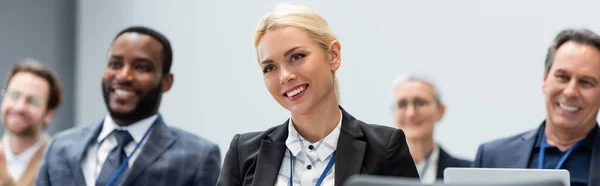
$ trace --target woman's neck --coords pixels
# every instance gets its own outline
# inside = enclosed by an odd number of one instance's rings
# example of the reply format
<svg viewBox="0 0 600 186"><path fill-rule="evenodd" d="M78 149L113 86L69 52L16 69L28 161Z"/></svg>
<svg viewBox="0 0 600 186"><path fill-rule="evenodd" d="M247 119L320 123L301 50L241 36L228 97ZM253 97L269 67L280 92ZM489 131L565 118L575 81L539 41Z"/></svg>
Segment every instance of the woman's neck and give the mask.
<svg viewBox="0 0 600 186"><path fill-rule="evenodd" d="M435 145L435 143L432 137L429 137L431 138L427 138L418 140L407 140L407 145L408 143L410 153L413 158L415 164L418 164L422 162L426 159L428 154L434 149Z"/></svg>
<svg viewBox="0 0 600 186"><path fill-rule="evenodd" d="M323 101L322 104L317 107L314 107L310 112L299 114L292 113L292 118L293 124L295 128L302 137L312 143L314 143L324 138L329 134L336 128L340 121L341 116L341 112L335 99L333 99L333 102L327 102Z"/></svg>

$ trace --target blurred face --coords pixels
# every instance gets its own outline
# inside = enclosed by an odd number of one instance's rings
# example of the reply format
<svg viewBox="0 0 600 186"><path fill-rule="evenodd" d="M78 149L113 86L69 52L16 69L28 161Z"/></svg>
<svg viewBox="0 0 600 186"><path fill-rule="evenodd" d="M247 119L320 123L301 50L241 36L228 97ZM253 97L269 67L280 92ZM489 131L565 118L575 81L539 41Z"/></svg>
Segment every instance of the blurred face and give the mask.
<svg viewBox="0 0 600 186"><path fill-rule="evenodd" d="M49 123L53 116L53 111L47 111L47 105L50 91L49 84L46 80L31 73L25 72L19 72L13 76L8 85L3 100L1 110L2 116L2 120L7 131L16 136L27 137L39 135L43 130L45 126Z"/></svg>
<svg viewBox="0 0 600 186"><path fill-rule="evenodd" d="M306 113L328 100L335 100L334 82L332 74L339 68L340 62L340 45L336 40L328 51L324 50L320 44L310 38L305 30L294 27L284 27L267 31L265 35L261 38L257 47L258 58L263 75L265 84L268 90L275 100L285 108L293 113L302 114Z"/></svg>
<svg viewBox="0 0 600 186"><path fill-rule="evenodd" d="M595 124L597 115L600 107L600 77L600 52L592 46L569 41L564 44L557 50L553 64L549 72L544 76L543 89L545 96L548 123L563 128L577 128L589 126Z"/></svg>
<svg viewBox="0 0 600 186"><path fill-rule="evenodd" d="M397 86L395 94L395 110L394 114L397 127L402 129L405 133L407 138L410 140L418 140L432 138L433 136L434 125L442 118L445 111L445 106L437 104L434 98L432 88L426 84L418 81L409 81Z"/></svg>
<svg viewBox="0 0 600 186"><path fill-rule="evenodd" d="M136 33L125 33L118 37L113 44L110 50L108 62L102 78L103 95L108 109L111 115L114 119L126 121L137 121L154 114L158 111L162 93L168 91L172 83L173 78L171 74L163 75L162 72L164 55L163 57L163 47L158 41L149 36Z"/></svg>

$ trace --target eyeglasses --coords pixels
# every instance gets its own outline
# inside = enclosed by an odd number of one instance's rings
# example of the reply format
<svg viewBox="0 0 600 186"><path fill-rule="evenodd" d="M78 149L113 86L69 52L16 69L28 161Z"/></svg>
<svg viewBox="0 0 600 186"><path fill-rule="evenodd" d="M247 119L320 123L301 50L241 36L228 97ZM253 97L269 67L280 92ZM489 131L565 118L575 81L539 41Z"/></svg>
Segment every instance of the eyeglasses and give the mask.
<svg viewBox="0 0 600 186"><path fill-rule="evenodd" d="M7 92L6 90L2 90L2 96L5 97L6 97L11 100L17 102L22 96L23 95L19 92ZM25 98L25 102L27 105L34 106L39 106L41 102L40 103L40 98L35 96L29 96Z"/></svg>
<svg viewBox="0 0 600 186"><path fill-rule="evenodd" d="M403 99L402 99L398 101L393 106L392 104L392 109L394 110L398 110L403 111L412 105L413 108L415 109L419 109L423 107L427 106L431 104L431 101L421 98L417 97L411 100Z"/></svg>

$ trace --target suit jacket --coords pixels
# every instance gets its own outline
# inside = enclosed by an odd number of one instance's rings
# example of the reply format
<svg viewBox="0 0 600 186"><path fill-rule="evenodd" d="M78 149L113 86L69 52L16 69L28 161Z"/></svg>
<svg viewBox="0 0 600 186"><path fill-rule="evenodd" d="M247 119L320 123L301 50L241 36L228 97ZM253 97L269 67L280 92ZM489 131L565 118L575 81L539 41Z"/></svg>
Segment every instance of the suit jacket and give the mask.
<svg viewBox="0 0 600 186"><path fill-rule="evenodd" d="M138 185L142 186L151 185L185 186L192 185L215 185L220 170L221 160L219 148L215 144L197 136L179 129L167 126L159 117L156 124L137 158L133 163L132 167L127 169L119 178L116 185ZM81 165L89 145L94 145L102 126L102 122L99 124L81 127L62 132L56 135L45 152L36 184L38 186L55 186L86 185Z"/></svg>
<svg viewBox="0 0 600 186"><path fill-rule="evenodd" d="M443 174L445 169L449 167L470 167L472 163L472 162L467 160L455 158L450 155L442 148L438 146L440 150L439 155L436 177L439 179L443 179Z"/></svg>
<svg viewBox="0 0 600 186"><path fill-rule="evenodd" d="M410 177L418 178L418 174L406 143L404 133L399 129L384 126L370 125L356 119L340 107L343 116L340 135L338 139L334 177L336 186L341 186L349 176L356 174L366 174L387 176ZM286 150L285 141L288 135L288 120L282 124L262 132L255 132L235 135L226 154L223 167L217 185L222 186L263 186L274 185Z"/></svg>
<svg viewBox="0 0 600 186"><path fill-rule="evenodd" d="M40 161L41 161L44 150L48 141L49 140L42 136L41 140L44 140L39 148L35 153L28 164L20 179L18 180L7 180L7 183L3 186L33 186L35 182L36 178L38 174ZM2 144L1 140L0 144Z"/></svg>
<svg viewBox="0 0 600 186"><path fill-rule="evenodd" d="M491 168L528 168L529 160L534 148L537 138L539 128L532 130L517 135L499 139L485 143L479 146L475 160L472 166L474 167ZM598 130L598 134L595 140L594 147L592 151L588 185L600 185L600 130Z"/></svg>

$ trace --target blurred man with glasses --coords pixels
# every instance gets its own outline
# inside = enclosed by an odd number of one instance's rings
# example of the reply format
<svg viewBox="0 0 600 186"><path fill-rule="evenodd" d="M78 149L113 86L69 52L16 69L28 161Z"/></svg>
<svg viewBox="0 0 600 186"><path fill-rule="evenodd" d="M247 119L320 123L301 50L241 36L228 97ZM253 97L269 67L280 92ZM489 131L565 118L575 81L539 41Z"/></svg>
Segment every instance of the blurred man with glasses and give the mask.
<svg viewBox="0 0 600 186"><path fill-rule="evenodd" d="M3 92L1 111L1 120L5 128L0 148L0 186L11 186L13 185L24 186L34 185L37 174L40 161L49 138L44 131L47 126L53 118L56 110L60 104L62 95L62 87L55 73L50 69L38 62L32 59L24 59L14 67L9 73L6 79Z"/></svg>

